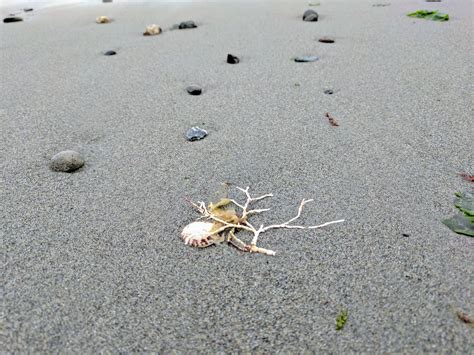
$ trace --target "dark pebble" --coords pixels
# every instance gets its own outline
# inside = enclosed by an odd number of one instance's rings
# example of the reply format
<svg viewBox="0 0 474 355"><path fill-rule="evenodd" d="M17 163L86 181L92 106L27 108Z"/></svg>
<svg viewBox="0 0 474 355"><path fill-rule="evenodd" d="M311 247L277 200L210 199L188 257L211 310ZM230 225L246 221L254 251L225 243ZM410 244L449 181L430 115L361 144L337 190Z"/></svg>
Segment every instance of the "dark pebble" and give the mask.
<svg viewBox="0 0 474 355"><path fill-rule="evenodd" d="M200 140L204 138L208 135L207 131L204 130L198 127L193 127L189 129L186 134L186 139L189 141L193 141Z"/></svg>
<svg viewBox="0 0 474 355"><path fill-rule="evenodd" d="M111 50L107 51L104 53L104 55L109 56L116 55L117 53L115 51Z"/></svg>
<svg viewBox="0 0 474 355"><path fill-rule="evenodd" d="M313 62L319 60L319 57L315 56L300 56L302 57L297 57L293 60L296 62Z"/></svg>
<svg viewBox="0 0 474 355"><path fill-rule="evenodd" d="M235 56L231 55L233 54L228 54L227 59L227 63L230 64L236 64L240 62L239 58Z"/></svg>
<svg viewBox="0 0 474 355"><path fill-rule="evenodd" d="M406 233L403 233L402 236L405 237L409 237L410 235Z"/></svg>
<svg viewBox="0 0 474 355"><path fill-rule="evenodd" d="M186 29L197 28L197 25L193 22L195 21L183 21L185 22L181 22L178 27L180 29Z"/></svg>
<svg viewBox="0 0 474 355"><path fill-rule="evenodd" d="M324 94L331 95L334 93L333 90L327 89L328 90L324 90Z"/></svg>
<svg viewBox="0 0 474 355"><path fill-rule="evenodd" d="M322 43L334 43L335 41L334 39L326 37L323 37L318 40L318 41Z"/></svg>
<svg viewBox="0 0 474 355"><path fill-rule="evenodd" d="M14 17L10 17L4 18L3 22L6 23L20 22L24 20L20 17L16 16Z"/></svg>
<svg viewBox="0 0 474 355"><path fill-rule="evenodd" d="M310 22L314 22L318 21L318 17L319 17L316 11L309 9L311 10L306 10L303 15L303 21Z"/></svg>
<svg viewBox="0 0 474 355"><path fill-rule="evenodd" d="M26 8L22 11L26 12L30 12L33 11L33 8Z"/></svg>
<svg viewBox="0 0 474 355"><path fill-rule="evenodd" d="M191 95L198 96L196 95L201 95L202 91L203 90L199 87L195 85L191 85L186 88L187 92Z"/></svg>

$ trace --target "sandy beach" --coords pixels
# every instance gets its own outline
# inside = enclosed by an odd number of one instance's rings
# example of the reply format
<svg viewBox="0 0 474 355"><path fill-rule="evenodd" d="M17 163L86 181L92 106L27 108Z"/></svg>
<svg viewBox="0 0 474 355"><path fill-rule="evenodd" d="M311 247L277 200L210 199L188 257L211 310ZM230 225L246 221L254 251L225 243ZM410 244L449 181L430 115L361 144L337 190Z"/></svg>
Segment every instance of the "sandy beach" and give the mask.
<svg viewBox="0 0 474 355"><path fill-rule="evenodd" d="M457 174L474 172L472 79L473 75L473 1L453 0L431 3L419 0L321 1L320 6L308 7L308 1L268 2L128 3L68 5L34 9L21 23L0 24L0 128L2 271L2 351L9 353L241 353L467 353L474 348L473 329L455 315L460 310L474 318L474 239L451 232L440 220L454 214L453 198L456 191L472 191L473 185ZM257 223L274 224L293 218L303 197L315 200L306 206L298 223L310 225L344 218L346 222L315 230L277 230L261 235L259 246L277 251L276 257L245 253L225 244L199 249L186 246L179 237L183 227L200 216L186 200L210 201L216 198L224 183L230 183L230 196L243 200L234 186L249 187L255 195L275 194L257 206L272 209L257 218ZM68 148L81 153L87 163L75 173L57 173L49 168L51 156ZM406 17L407 13L420 9L437 9L450 15L450 21L444 23ZM208 130L206 139L189 143L184 134L193 125ZM319 13L319 22L302 22L302 13L310 7ZM142 31L152 22L162 27L162 35L145 37ZM199 27L187 30L170 30L173 24L193 19ZM343 330L335 330L336 318L343 309L349 313ZM294 63L294 56L315 55L321 59L312 63ZM203 94L193 97L184 90L193 83L202 87ZM108 15L113 21L105 26L94 23L97 16ZM228 52L241 58L237 66L225 63ZM2 18L23 7L0 7ZM317 42L324 35L336 39L333 45ZM329 125L326 112L337 118L338 128ZM103 56L108 49L118 52L116 56Z"/></svg>

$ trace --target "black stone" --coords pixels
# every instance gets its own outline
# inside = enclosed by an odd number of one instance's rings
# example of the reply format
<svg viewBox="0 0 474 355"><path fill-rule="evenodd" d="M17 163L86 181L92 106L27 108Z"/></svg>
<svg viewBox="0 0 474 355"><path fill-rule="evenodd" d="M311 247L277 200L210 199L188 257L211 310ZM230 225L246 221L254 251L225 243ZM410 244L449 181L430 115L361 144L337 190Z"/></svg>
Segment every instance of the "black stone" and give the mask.
<svg viewBox="0 0 474 355"><path fill-rule="evenodd" d="M118 54L114 51L112 50L111 50L107 51L103 54L106 56L110 56Z"/></svg>
<svg viewBox="0 0 474 355"><path fill-rule="evenodd" d="M6 23L20 22L24 20L20 17L16 16L12 17L10 17L4 18L3 22Z"/></svg>
<svg viewBox="0 0 474 355"><path fill-rule="evenodd" d="M186 29L197 28L197 25L193 22L195 21L184 21L179 24L178 29Z"/></svg>
<svg viewBox="0 0 474 355"><path fill-rule="evenodd" d="M187 92L191 95L198 96L196 95L201 95L202 91L202 89L200 87L193 85L186 87Z"/></svg>
<svg viewBox="0 0 474 355"><path fill-rule="evenodd" d="M319 60L319 57L315 56L300 56L302 57L297 57L293 60L296 62L313 62Z"/></svg>
<svg viewBox="0 0 474 355"><path fill-rule="evenodd" d="M189 141L193 141L200 140L206 137L208 133L204 130L198 127L193 127L189 129L186 134L186 139Z"/></svg>
<svg viewBox="0 0 474 355"><path fill-rule="evenodd" d="M318 40L318 41L322 43L334 43L335 41L334 39L326 37L323 37Z"/></svg>
<svg viewBox="0 0 474 355"><path fill-rule="evenodd" d="M310 22L314 22L318 21L318 18L319 16L316 11L309 9L310 10L306 10L303 15L303 21Z"/></svg>
<svg viewBox="0 0 474 355"><path fill-rule="evenodd" d="M236 64L240 62L239 58L235 56L231 55L233 54L228 54L227 59L227 63L230 64Z"/></svg>
<svg viewBox="0 0 474 355"><path fill-rule="evenodd" d="M324 90L324 94L331 95L334 93L333 90L327 89L328 90Z"/></svg>

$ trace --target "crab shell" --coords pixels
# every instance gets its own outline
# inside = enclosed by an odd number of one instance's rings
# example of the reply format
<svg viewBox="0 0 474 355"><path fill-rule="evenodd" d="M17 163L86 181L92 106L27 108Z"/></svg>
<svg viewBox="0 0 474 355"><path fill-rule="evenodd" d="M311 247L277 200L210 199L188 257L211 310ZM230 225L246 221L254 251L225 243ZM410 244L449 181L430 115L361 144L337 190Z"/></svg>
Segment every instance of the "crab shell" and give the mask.
<svg viewBox="0 0 474 355"><path fill-rule="evenodd" d="M215 238L211 232L213 228L214 224L210 222L193 222L184 227L181 236L186 245L202 248L207 247L215 243Z"/></svg>

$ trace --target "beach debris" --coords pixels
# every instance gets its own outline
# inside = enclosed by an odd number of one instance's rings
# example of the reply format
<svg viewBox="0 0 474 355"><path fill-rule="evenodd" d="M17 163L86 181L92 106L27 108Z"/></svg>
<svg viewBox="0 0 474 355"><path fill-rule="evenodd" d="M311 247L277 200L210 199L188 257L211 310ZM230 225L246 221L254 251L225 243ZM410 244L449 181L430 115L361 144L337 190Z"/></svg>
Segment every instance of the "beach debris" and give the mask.
<svg viewBox="0 0 474 355"><path fill-rule="evenodd" d="M188 20L190 21L185 21L180 23L178 27L178 29L188 29L197 28L197 26L194 21Z"/></svg>
<svg viewBox="0 0 474 355"><path fill-rule="evenodd" d="M471 175L467 173L459 173L460 176L465 180L470 182L474 182L474 175Z"/></svg>
<svg viewBox="0 0 474 355"><path fill-rule="evenodd" d="M329 89L325 90L324 89L324 94L331 95L334 93L333 90Z"/></svg>
<svg viewBox="0 0 474 355"><path fill-rule="evenodd" d="M306 62L314 62L319 60L319 57L317 56L300 56L295 58L294 57L294 61L299 63Z"/></svg>
<svg viewBox="0 0 474 355"><path fill-rule="evenodd" d="M456 198L454 202L454 206L461 212L449 218L442 220L443 225L444 224L453 231L458 234L474 237L474 194L470 192L457 192L455 194Z"/></svg>
<svg viewBox="0 0 474 355"><path fill-rule="evenodd" d="M51 158L50 167L53 171L64 172L72 172L82 167L85 162L81 155L77 151L67 150L66 151L62 151L58 153Z"/></svg>
<svg viewBox="0 0 474 355"><path fill-rule="evenodd" d="M411 236L407 233L402 233L402 236L407 238Z"/></svg>
<svg viewBox="0 0 474 355"><path fill-rule="evenodd" d="M336 319L336 330L338 330L338 331L343 329L347 321L348 317L348 311L346 310L342 310L338 315Z"/></svg>
<svg viewBox="0 0 474 355"><path fill-rule="evenodd" d="M441 13L437 10L418 10L416 11L408 14L406 15L410 17L421 18L436 21L442 22L450 20L449 19L449 15L447 14Z"/></svg>
<svg viewBox="0 0 474 355"><path fill-rule="evenodd" d="M96 23L100 24L104 24L112 22L111 21L111 19L109 17L105 16L100 16L96 18Z"/></svg>
<svg viewBox="0 0 474 355"><path fill-rule="evenodd" d="M207 131L196 126L191 128L186 132L186 139L189 141L193 141L200 140L204 138L208 135Z"/></svg>
<svg viewBox="0 0 474 355"><path fill-rule="evenodd" d="M441 0L424 0L427 2L441 2Z"/></svg>
<svg viewBox="0 0 474 355"><path fill-rule="evenodd" d="M203 248L203 247L207 247L217 242L217 238L211 233L214 227L214 223L208 222L197 221L191 223L184 227L181 236L186 245Z"/></svg>
<svg viewBox="0 0 474 355"><path fill-rule="evenodd" d="M331 116L328 112L326 112L325 117L327 117L329 122L332 126L338 127L339 125L339 124L335 118Z"/></svg>
<svg viewBox="0 0 474 355"><path fill-rule="evenodd" d="M392 5L389 3L376 3L378 4L374 4L371 6L376 7L384 7Z"/></svg>
<svg viewBox="0 0 474 355"><path fill-rule="evenodd" d="M187 87L186 90L189 94L194 96L201 95L202 91L202 90L199 86L195 85L191 85Z"/></svg>
<svg viewBox="0 0 474 355"><path fill-rule="evenodd" d="M250 216L271 210L269 209L249 209L250 204L273 196L273 194L267 194L257 197L252 197L249 192L249 187L244 188L236 187L236 189L245 194L246 198L245 203L240 203L233 199L225 198L220 199L217 203L210 203L207 207L204 202L195 203L191 201L190 202L197 210L201 215L199 219L205 219L213 224L212 228L210 229L211 239L215 244L224 241L242 251L252 253L260 253L271 256L275 255L275 251L258 247L257 246L258 239L260 235L270 230L283 228L290 229L318 229L328 225L342 222L345 220L337 220L317 225L307 227L299 225L291 224L300 217L304 205L312 201L303 199L299 206L297 215L286 222L267 226L261 225L257 228L249 221ZM195 237L188 238L188 244L200 244L202 240L207 240L202 244L209 243L209 236L205 234L210 232L207 225L204 233L201 228L198 233L193 234ZM240 231L245 231L250 232L253 236L249 245L234 235ZM183 229L182 235L189 236L190 224ZM235 208L239 208L242 212L238 213Z"/></svg>
<svg viewBox="0 0 474 355"><path fill-rule="evenodd" d="M24 19L18 16L13 16L11 17L7 17L3 19L3 22L6 23L11 23L24 21L22 20Z"/></svg>
<svg viewBox="0 0 474 355"><path fill-rule="evenodd" d="M26 12L30 12L34 10L33 8L24 8L23 11Z"/></svg>
<svg viewBox="0 0 474 355"><path fill-rule="evenodd" d="M102 0L103 3L112 3L113 0Z"/></svg>
<svg viewBox="0 0 474 355"><path fill-rule="evenodd" d="M161 29L160 27L155 24L153 24L147 26L145 32L142 34L145 36L151 36L160 34L162 30Z"/></svg>
<svg viewBox="0 0 474 355"><path fill-rule="evenodd" d="M314 22L318 21L318 18L319 16L317 12L311 9L304 11L303 18L302 16L303 21L310 22Z"/></svg>
<svg viewBox="0 0 474 355"><path fill-rule="evenodd" d="M333 43L336 41L332 38L327 37L323 37L318 40L318 41L322 43Z"/></svg>
<svg viewBox="0 0 474 355"><path fill-rule="evenodd" d="M309 1L308 6L315 7L315 6L319 6L322 4L319 2L310 2Z"/></svg>
<svg viewBox="0 0 474 355"><path fill-rule="evenodd" d="M469 314L462 312L464 311L458 310L456 312L457 317L463 322L471 327L474 327L474 322L473 318L468 315Z"/></svg>
<svg viewBox="0 0 474 355"><path fill-rule="evenodd" d="M112 50L109 50L105 52L104 55L107 56L112 56L117 54L116 51Z"/></svg>
<svg viewBox="0 0 474 355"><path fill-rule="evenodd" d="M240 62L239 58L238 57L231 54L228 54L227 57L227 63L230 64L236 64Z"/></svg>

